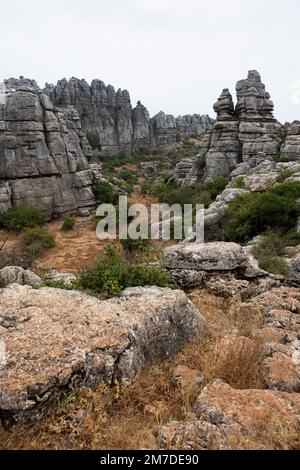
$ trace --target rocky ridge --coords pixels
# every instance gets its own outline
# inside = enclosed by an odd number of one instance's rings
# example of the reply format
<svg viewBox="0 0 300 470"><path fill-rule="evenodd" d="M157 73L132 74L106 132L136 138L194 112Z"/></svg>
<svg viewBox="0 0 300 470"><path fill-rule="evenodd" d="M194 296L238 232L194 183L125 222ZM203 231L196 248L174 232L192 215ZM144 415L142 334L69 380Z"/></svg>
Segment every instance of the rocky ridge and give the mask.
<svg viewBox="0 0 300 470"><path fill-rule="evenodd" d="M76 78L58 80L57 85L46 84L45 91L56 106L74 106L77 110L81 119L83 131L95 137L99 142L99 147L102 154L113 155L123 152L129 154L140 148L161 148L178 143L184 139L193 135L198 136L207 130L214 122L209 116L196 114L176 117L160 112L151 119L147 109L140 101L132 108L129 91L120 89L116 91L111 85L106 86L101 80L93 80L90 86L85 80L80 80Z"/></svg>
<svg viewBox="0 0 300 470"><path fill-rule="evenodd" d="M49 218L67 212L73 211L80 208L91 208L96 204L92 189L95 179L99 178L99 168L92 167L89 162L92 155L92 150L85 135L82 131L79 115L75 108L68 106L57 108L52 104L48 96L39 89L34 81L24 79L18 80L10 79L5 82L6 87L5 102L0 105L0 211L6 211L11 207L25 201L43 209Z"/></svg>
<svg viewBox="0 0 300 470"><path fill-rule="evenodd" d="M235 107L229 89L224 89L214 106L214 110L217 115L217 121L213 128L204 134L199 145L199 153L194 161L185 166L185 172L179 171L183 168L180 162L174 173L175 180L184 185L193 185L198 181L210 179L216 176L228 176L242 163L249 171L265 160L272 160L280 155L287 160L299 160L300 155L299 148L299 125L295 123L288 129L275 120L273 114L274 106L258 72L254 70L248 72L247 79L239 81L236 86L237 102Z"/></svg>

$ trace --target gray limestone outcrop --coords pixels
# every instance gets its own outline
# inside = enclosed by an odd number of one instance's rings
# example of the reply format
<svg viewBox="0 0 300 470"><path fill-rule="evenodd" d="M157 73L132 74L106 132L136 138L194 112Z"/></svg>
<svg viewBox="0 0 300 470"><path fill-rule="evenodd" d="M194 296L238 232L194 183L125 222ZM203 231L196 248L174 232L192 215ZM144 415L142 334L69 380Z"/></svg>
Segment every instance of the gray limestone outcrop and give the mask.
<svg viewBox="0 0 300 470"><path fill-rule="evenodd" d="M65 79L58 81L56 86L47 84L44 91L48 94L52 102L57 106L74 106L79 114L84 132L91 135L99 144L99 148L102 154L113 155L121 152L130 153L139 148L162 148L169 145L173 145L193 135L198 136L209 129L214 121L208 115L187 115L176 118L161 111L151 119L147 108L138 101L136 107L132 108L130 96L127 90L116 90L110 85L106 86L101 80L93 80L90 86L85 80L71 78L69 81Z"/></svg>
<svg viewBox="0 0 300 470"><path fill-rule="evenodd" d="M296 160L300 158L300 128L298 123L283 127L273 116L274 105L257 71L249 71L247 79L239 81L236 86L237 100L235 107L229 89L224 89L214 107L217 117L217 123L203 136L202 149L197 158L195 163L186 176L184 180L178 181L183 185L193 185L199 181L208 180L218 176L229 176L239 165L244 164L249 169L253 168L265 160L274 160L280 155L287 160ZM177 170L175 168L175 180Z"/></svg>
<svg viewBox="0 0 300 470"><path fill-rule="evenodd" d="M157 361L167 359L178 353L185 344L206 331L206 322L194 305L182 291L152 287L126 289L121 297L103 301L80 292L47 288L35 289L14 284L4 289L0 289L0 341L5 347L5 355L0 356L0 425L5 426L40 419L49 409L51 405L57 403L67 391L75 391L81 386L93 387L102 380L109 384L119 383L130 384L136 376Z"/></svg>
<svg viewBox="0 0 300 470"><path fill-rule="evenodd" d="M245 299L269 290L270 288L279 286L283 279L278 276L273 276L259 268L257 260L249 253L247 249L235 243L224 242L202 243L184 243L166 248L164 252L164 259L163 263L164 267L169 273L172 280L182 287L189 290L196 288L205 288L215 294L225 297L240 296Z"/></svg>
<svg viewBox="0 0 300 470"><path fill-rule="evenodd" d="M92 150L81 128L81 123L77 110L70 106L59 108L54 107L48 96L39 89L35 82L24 79L17 80L11 78L5 82L6 88L5 103L0 105L0 211L4 211L23 202L28 202L43 209L49 217L82 208L94 207L95 203L92 187L94 180L94 172L89 163L92 154Z"/></svg>

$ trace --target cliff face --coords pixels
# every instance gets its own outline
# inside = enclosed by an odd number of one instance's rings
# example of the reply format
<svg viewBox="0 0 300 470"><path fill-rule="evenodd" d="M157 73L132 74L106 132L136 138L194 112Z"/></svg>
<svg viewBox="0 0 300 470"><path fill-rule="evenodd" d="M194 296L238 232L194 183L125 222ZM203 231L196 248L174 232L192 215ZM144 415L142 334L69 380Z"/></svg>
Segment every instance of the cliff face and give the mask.
<svg viewBox="0 0 300 470"><path fill-rule="evenodd" d="M214 107L217 117L217 122L212 129L203 135L200 145L200 151L195 163L186 168L184 175L181 167L175 169L175 178L184 185L194 184L198 181L212 178L216 176L228 176L241 162L250 170L265 160L272 160L280 154L287 159L300 158L300 151L299 126L291 126L288 137L286 139L286 128L273 118L274 105L257 71L249 71L247 79L239 81L236 86L237 100L235 107L229 89L224 89Z"/></svg>
<svg viewBox="0 0 300 470"><path fill-rule="evenodd" d="M176 118L171 115L166 115L162 111L151 119L147 108L138 102L136 107L132 108L130 96L127 90L116 90L110 85L106 86L101 80L95 80L89 85L86 81L73 78L68 81L64 79L59 81L56 86L47 84L44 91L48 94L52 102L57 106L74 106L77 110L81 119L83 131L88 134L97 135L100 143L102 154L112 155L121 152L130 153L138 148L164 147L168 145L173 145L181 140L194 134L199 136L212 125L213 121L206 115L189 115Z"/></svg>
<svg viewBox="0 0 300 470"><path fill-rule="evenodd" d="M92 190L93 178L93 171L88 160L93 152L82 130L78 112L73 107L55 108L47 95L42 92L34 81L24 79L18 80L10 79L5 82L6 92L3 102L0 106L0 211L4 211L26 200L36 206L43 208L49 217L80 208L85 208L93 206L95 202Z"/></svg>

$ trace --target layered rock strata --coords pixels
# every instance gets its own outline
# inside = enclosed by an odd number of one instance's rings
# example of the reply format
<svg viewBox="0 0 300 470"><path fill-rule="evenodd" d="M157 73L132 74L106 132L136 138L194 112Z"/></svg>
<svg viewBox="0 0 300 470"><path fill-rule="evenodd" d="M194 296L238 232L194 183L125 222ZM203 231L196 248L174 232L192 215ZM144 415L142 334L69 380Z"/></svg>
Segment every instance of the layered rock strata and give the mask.
<svg viewBox="0 0 300 470"><path fill-rule="evenodd" d="M116 90L110 85L106 86L101 80L93 80L90 86L85 80L71 78L69 81L65 79L58 81L57 86L46 84L45 91L49 96L54 104L58 106L74 106L77 110L81 119L84 132L97 139L102 154L112 155L124 152L129 154L139 148L161 148L178 143L184 139L193 135L198 136L207 130L214 122L209 116L197 114L175 117L161 111L151 119L146 107L139 101L134 109L132 108L130 96L127 90Z"/></svg>
<svg viewBox="0 0 300 470"><path fill-rule="evenodd" d="M0 211L4 211L25 201L44 210L49 217L82 208L94 207L95 203L92 187L94 180L94 172L89 163L92 152L85 135L81 130L80 119L77 110L70 106L59 108L54 107L48 96L41 91L33 81L11 79L6 81L5 103L0 106Z"/></svg>

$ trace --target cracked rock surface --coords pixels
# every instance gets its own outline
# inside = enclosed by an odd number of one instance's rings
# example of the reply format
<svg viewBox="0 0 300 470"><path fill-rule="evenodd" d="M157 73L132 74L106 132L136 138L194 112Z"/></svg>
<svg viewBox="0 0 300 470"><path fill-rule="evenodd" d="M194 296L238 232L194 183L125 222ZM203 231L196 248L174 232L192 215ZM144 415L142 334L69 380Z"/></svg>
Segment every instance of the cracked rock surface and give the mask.
<svg viewBox="0 0 300 470"><path fill-rule="evenodd" d="M73 390L80 386L95 386L101 379L110 384L116 381L130 383L136 375L157 361L166 359L178 353L184 344L205 329L205 322L195 307L183 292L155 287L126 289L121 297L104 301L79 292L47 288L35 290L30 287L14 284L0 291L0 341L5 347L6 354L0 365L0 420L3 426L40 419L47 411L51 403L57 402L66 390Z"/></svg>

